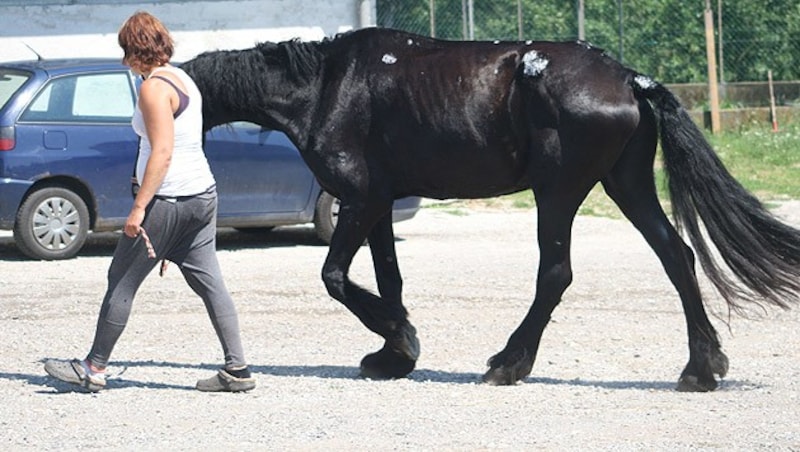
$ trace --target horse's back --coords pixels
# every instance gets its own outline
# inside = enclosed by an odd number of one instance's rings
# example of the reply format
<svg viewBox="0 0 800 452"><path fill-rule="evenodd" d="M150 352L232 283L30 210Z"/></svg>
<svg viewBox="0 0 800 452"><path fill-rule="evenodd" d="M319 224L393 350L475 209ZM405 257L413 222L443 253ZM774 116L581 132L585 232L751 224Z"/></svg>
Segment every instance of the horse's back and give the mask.
<svg viewBox="0 0 800 452"><path fill-rule="evenodd" d="M440 40L391 29L373 28L360 30L345 37L345 46L350 52L340 57L350 69L347 75L360 78L372 105L390 112L409 115L422 126L444 131L461 123L472 123L477 115L499 120L523 114L525 108L544 109L550 107L556 116L565 113L576 118L599 111L608 111L609 106L636 106L630 82L633 73L602 51L584 42L513 41L454 41ZM535 97L532 102L521 102L515 96ZM552 125L560 119L552 116L550 123L541 126ZM473 130L483 136L488 130ZM399 109L397 104L406 104L408 108Z"/></svg>

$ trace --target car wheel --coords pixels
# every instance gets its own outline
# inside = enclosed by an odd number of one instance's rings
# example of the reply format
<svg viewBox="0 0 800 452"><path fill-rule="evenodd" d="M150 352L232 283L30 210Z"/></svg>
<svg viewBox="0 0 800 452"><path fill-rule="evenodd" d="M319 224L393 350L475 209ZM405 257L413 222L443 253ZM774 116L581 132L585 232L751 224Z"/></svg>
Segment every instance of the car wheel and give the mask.
<svg viewBox="0 0 800 452"><path fill-rule="evenodd" d="M313 220L316 233L319 239L329 245L338 219L340 203L338 199L325 191L322 191L317 201Z"/></svg>
<svg viewBox="0 0 800 452"><path fill-rule="evenodd" d="M23 253L32 258L48 260L68 259L75 256L86 241L89 225L89 213L86 204L80 196L68 189L57 187L46 187L32 193L27 197L18 210L14 227L14 236L16 245Z"/></svg>

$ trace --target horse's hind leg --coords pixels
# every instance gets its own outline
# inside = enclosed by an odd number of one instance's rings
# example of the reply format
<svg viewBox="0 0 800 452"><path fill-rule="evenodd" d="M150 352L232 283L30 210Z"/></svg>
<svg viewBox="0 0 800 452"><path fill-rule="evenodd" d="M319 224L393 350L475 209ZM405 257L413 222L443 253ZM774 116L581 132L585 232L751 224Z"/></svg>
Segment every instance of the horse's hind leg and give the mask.
<svg viewBox="0 0 800 452"><path fill-rule="evenodd" d="M652 172L655 149L655 125L645 117L643 123L610 173L602 182L606 191L640 232L658 256L669 278L679 294L683 307L687 324L690 356L689 361L681 375L677 387L678 391L712 391L718 386L714 374L724 377L728 368L728 359L722 351L718 337L705 312L694 269L694 254L681 238L664 213L658 201Z"/></svg>
<svg viewBox="0 0 800 452"><path fill-rule="evenodd" d="M563 293L572 281L572 273L570 257L571 230L574 216L592 184L587 183L585 187L569 195L569 188L552 186L537 193L538 231L538 239L540 251L540 261L536 284L536 294L532 306L520 325L510 337L504 349L489 359L488 364L490 368L483 377L484 382L495 385L510 385L526 377L531 372L544 330ZM544 191L561 194L558 196L544 195ZM575 180L567 177L555 177L562 180Z"/></svg>

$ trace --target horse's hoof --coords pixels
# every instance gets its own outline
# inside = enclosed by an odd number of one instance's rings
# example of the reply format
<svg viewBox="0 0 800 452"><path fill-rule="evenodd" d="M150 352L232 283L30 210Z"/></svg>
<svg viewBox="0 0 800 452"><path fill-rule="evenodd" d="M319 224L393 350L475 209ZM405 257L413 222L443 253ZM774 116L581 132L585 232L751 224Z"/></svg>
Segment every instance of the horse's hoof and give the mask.
<svg viewBox="0 0 800 452"><path fill-rule="evenodd" d="M420 344L416 334L416 330L414 326L409 323L405 323L391 341L387 341L386 345L392 348L397 353L402 355L409 360L416 361L420 355Z"/></svg>
<svg viewBox="0 0 800 452"><path fill-rule="evenodd" d="M728 372L729 366L729 361L726 355L721 351L717 350L716 353L713 353L710 359L709 365L712 372L715 374L719 375L720 378L724 378Z"/></svg>
<svg viewBox="0 0 800 452"><path fill-rule="evenodd" d="M680 392L706 392L713 391L718 388L718 383L714 376L718 374L721 379L727 374L729 366L729 361L726 355L716 347L704 356L704 360L700 362L690 360L680 377L677 385L676 390Z"/></svg>
<svg viewBox="0 0 800 452"><path fill-rule="evenodd" d="M691 375L683 375L679 380L676 389L679 392L707 392L714 391L717 387L717 382L713 378L710 380L700 380L697 376Z"/></svg>
<svg viewBox="0 0 800 452"><path fill-rule="evenodd" d="M512 385L516 384L516 380L511 376L507 369L501 367L499 368L494 368L490 369L483 375L482 380L483 382L493 386L505 386Z"/></svg>
<svg viewBox="0 0 800 452"><path fill-rule="evenodd" d="M488 384L497 386L512 385L528 376L531 372L533 364L533 357L525 348L511 353L502 352L489 359L489 364L490 368L481 379Z"/></svg>
<svg viewBox="0 0 800 452"><path fill-rule="evenodd" d="M405 353L399 353L385 345L382 349L377 352L367 355L362 360L360 366L360 375L364 378L379 380L403 378L414 370L416 363L416 359L409 359Z"/></svg>

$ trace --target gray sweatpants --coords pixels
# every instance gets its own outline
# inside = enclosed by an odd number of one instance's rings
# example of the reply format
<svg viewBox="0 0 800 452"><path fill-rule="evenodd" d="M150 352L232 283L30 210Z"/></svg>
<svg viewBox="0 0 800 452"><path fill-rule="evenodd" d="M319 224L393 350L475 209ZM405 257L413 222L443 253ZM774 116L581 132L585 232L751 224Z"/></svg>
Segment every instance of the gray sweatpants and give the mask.
<svg viewBox="0 0 800 452"><path fill-rule="evenodd" d="M140 285L162 258L176 263L188 284L202 299L223 349L226 369L246 366L240 335L237 312L223 280L216 254L216 228L217 194L213 189L206 193L194 196L167 199L155 198L146 209L146 214L142 225L150 239L158 259L149 258L143 237L131 238L123 234L116 247L108 273L108 287L101 308L93 345L88 357L94 366L105 368L109 361L111 352L126 326L131 310L133 299Z"/></svg>

